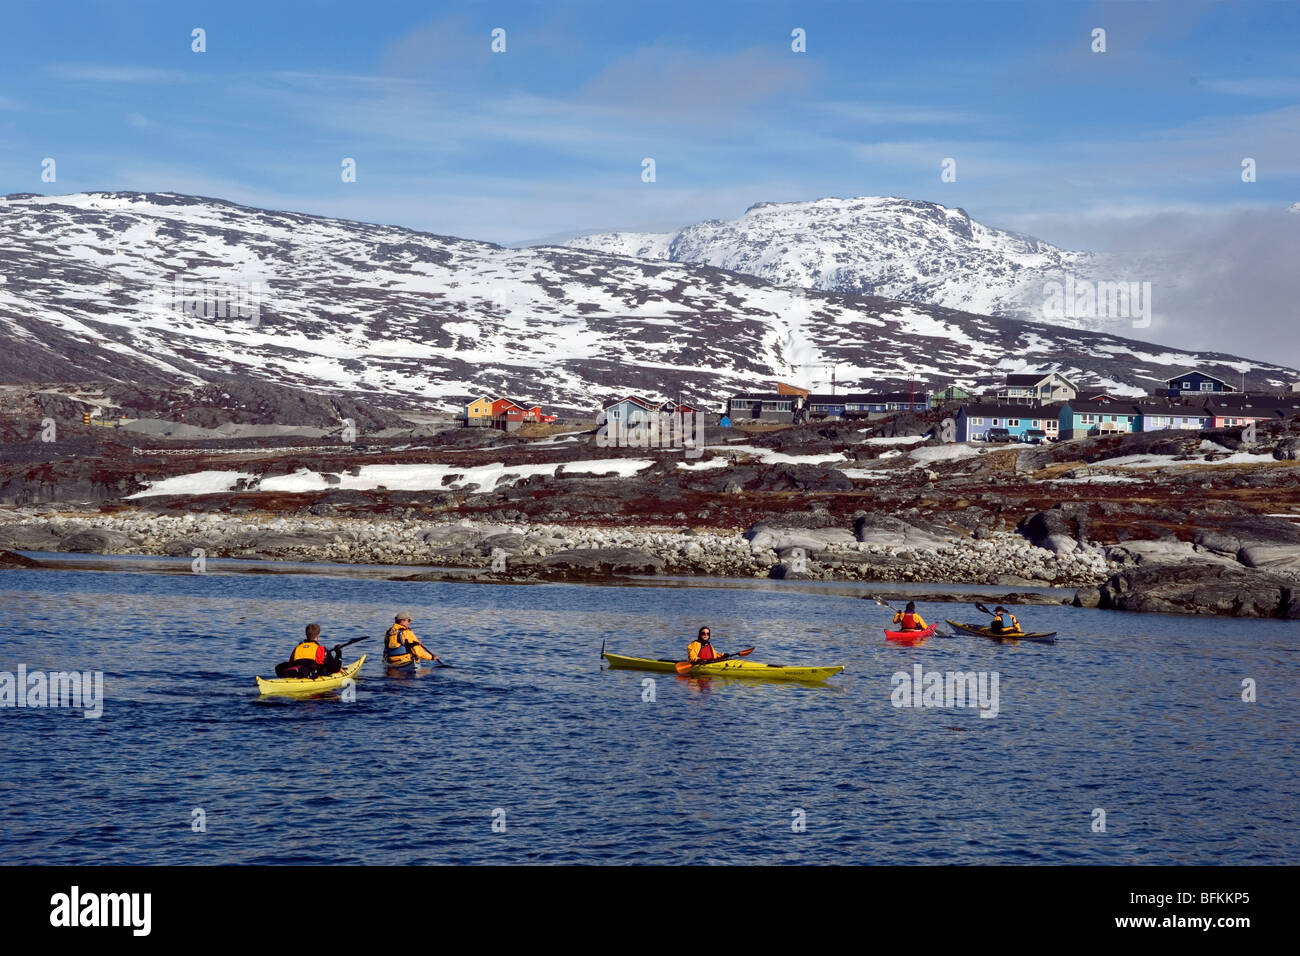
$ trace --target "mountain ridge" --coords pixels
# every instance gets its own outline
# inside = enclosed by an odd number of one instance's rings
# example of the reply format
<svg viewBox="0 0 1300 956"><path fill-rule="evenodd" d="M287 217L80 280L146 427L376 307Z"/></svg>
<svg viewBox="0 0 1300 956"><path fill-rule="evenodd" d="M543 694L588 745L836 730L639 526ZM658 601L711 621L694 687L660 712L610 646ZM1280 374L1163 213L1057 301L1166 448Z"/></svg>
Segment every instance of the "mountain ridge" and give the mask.
<svg viewBox="0 0 1300 956"><path fill-rule="evenodd" d="M0 381L99 380L193 383L230 375L357 397L389 405L453 410L465 395L502 392L567 410L592 410L599 401L627 391L717 403L730 392L766 388L779 379L828 391L832 364L843 389L904 384L910 371L919 382L941 386L1026 367L1055 367L1091 386L1135 394L1193 364L1235 376L1248 371L1257 387L1279 387L1296 378L1293 370L1216 352L1189 352L1102 334L857 294L790 289L719 267L633 259L560 245L518 249L388 225L277 211L184 194L97 192L54 197L15 194L0 203ZM177 279L182 291L210 286L258 288L257 320L177 309Z"/></svg>

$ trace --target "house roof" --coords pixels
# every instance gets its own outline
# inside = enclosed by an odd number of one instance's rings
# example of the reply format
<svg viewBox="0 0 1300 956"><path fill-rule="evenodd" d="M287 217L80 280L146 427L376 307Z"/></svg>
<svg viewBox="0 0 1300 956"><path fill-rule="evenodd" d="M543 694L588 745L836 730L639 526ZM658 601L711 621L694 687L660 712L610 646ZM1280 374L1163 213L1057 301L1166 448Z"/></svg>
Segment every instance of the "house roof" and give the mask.
<svg viewBox="0 0 1300 956"><path fill-rule="evenodd" d="M1034 386L1039 384L1043 381L1054 376L1074 389L1075 385L1057 370L1042 372L1008 373L1005 377L1005 386Z"/></svg>
<svg viewBox="0 0 1300 956"><path fill-rule="evenodd" d="M775 393L749 393L739 394L731 396L732 400L738 400L783 401L792 402L801 396L796 395Z"/></svg>
<svg viewBox="0 0 1300 956"><path fill-rule="evenodd" d="M606 402L602 407L603 410L625 402L630 402L644 409L651 411L657 411L662 405L662 403L655 403L637 396L628 395Z"/></svg>
<svg viewBox="0 0 1300 956"><path fill-rule="evenodd" d="M858 404L882 401L886 396L873 393L851 392L836 395L822 394L813 394L808 400L810 404L842 404L849 403Z"/></svg>
<svg viewBox="0 0 1300 956"><path fill-rule="evenodd" d="M1165 384L1169 385L1186 377L1193 374L1200 375L1218 382L1235 391L1235 387L1228 383L1226 379L1211 374L1198 369L1189 369L1165 380Z"/></svg>
<svg viewBox="0 0 1300 956"><path fill-rule="evenodd" d="M1005 417L1025 419L1039 419L1055 417L1055 413L1049 413L1046 407L1041 407L1028 405L985 403L968 403L961 406L959 413L969 416L988 417Z"/></svg>
<svg viewBox="0 0 1300 956"><path fill-rule="evenodd" d="M1193 416L1200 417L1205 414L1205 404L1182 403L1153 401L1139 401L1132 404L1142 415L1179 415L1187 417Z"/></svg>
<svg viewBox="0 0 1300 956"><path fill-rule="evenodd" d="M929 394L928 389L919 389L914 392L898 392L877 394L865 396L868 401L883 402L928 402Z"/></svg>
<svg viewBox="0 0 1300 956"><path fill-rule="evenodd" d="M1062 408L1068 407L1072 412L1085 412L1089 413L1098 412L1109 414L1132 415L1138 414L1136 404L1113 402L1105 402L1082 400L1074 400L1063 403Z"/></svg>
<svg viewBox="0 0 1300 956"><path fill-rule="evenodd" d="M1300 399L1289 395L1254 395L1247 393L1233 392L1235 393L1209 395L1205 400L1207 404L1252 406L1259 407L1270 407L1297 403Z"/></svg>

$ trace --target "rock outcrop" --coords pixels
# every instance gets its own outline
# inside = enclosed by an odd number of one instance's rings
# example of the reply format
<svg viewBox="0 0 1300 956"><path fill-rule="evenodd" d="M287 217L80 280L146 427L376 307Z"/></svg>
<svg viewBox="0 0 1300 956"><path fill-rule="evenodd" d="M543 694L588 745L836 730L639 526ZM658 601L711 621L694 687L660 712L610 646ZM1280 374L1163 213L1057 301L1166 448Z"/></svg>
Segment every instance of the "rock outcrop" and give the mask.
<svg viewBox="0 0 1300 956"><path fill-rule="evenodd" d="M1210 563L1183 562L1178 564L1146 564L1123 570L1111 576L1100 588L1099 607L1133 611L1224 615L1240 617L1276 617L1292 619L1300 618L1300 587L1286 578L1244 568Z"/></svg>

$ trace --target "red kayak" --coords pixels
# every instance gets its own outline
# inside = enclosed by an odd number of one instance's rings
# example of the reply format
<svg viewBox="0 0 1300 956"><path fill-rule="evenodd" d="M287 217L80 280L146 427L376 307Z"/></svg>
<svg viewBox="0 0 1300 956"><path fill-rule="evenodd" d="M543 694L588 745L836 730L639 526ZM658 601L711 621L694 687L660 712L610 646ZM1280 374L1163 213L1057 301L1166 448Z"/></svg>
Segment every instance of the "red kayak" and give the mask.
<svg viewBox="0 0 1300 956"><path fill-rule="evenodd" d="M936 633L936 625L931 625L921 630L891 631L886 628L885 632L887 640L903 644L918 644Z"/></svg>

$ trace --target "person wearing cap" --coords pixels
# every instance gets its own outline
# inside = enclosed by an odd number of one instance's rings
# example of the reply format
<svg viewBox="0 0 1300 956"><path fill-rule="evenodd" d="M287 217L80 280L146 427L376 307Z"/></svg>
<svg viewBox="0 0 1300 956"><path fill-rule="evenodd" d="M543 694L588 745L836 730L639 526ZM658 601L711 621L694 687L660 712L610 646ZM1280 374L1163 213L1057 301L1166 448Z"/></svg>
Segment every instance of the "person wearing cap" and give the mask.
<svg viewBox="0 0 1300 956"><path fill-rule="evenodd" d="M1020 633L1021 629L1018 618L1003 606L997 606L994 612L996 616L989 628L995 633L1009 634L1014 633Z"/></svg>
<svg viewBox="0 0 1300 956"><path fill-rule="evenodd" d="M906 605L905 610L895 614L893 623L900 624L903 631L916 630L925 630L928 626L921 616L916 611L916 607L914 602L909 601Z"/></svg>
<svg viewBox="0 0 1300 956"><path fill-rule="evenodd" d="M410 615L406 612L399 612L394 619L394 623L385 634L384 662L389 666L404 666L414 660L435 661L439 660L438 656L427 650L410 628Z"/></svg>
<svg viewBox="0 0 1300 956"><path fill-rule="evenodd" d="M711 630L706 626L699 629L696 640L688 644L687 653L689 662L693 664L703 663L725 659L729 655L717 652L711 643Z"/></svg>

